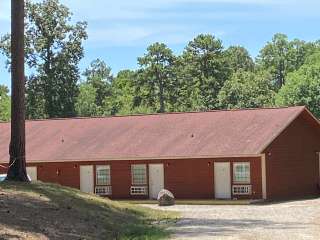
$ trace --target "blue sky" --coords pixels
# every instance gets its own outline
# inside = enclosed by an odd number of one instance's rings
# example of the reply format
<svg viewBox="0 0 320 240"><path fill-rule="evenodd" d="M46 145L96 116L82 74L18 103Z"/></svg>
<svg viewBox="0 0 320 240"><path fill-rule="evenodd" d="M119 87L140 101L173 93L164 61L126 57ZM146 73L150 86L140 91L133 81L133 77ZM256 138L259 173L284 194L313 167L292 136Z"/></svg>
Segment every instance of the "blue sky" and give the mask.
<svg viewBox="0 0 320 240"><path fill-rule="evenodd" d="M252 56L256 56L259 50L266 42L270 40L273 34L279 32L286 33L290 39L298 38L310 41L320 39L320 30L319 26L320 18L320 0L314 0L189 0L80 0L61 0L61 2L69 7L74 14L73 20L87 20L89 39L84 43L85 51L85 56L80 65L82 71L94 58L100 58L106 61L115 73L124 68L133 69L137 67L137 57L143 55L148 45L157 41L166 43L176 53L180 53L188 42L199 33L210 33L222 39L225 47L232 45L241 45L247 48ZM0 36L10 30L10 0L0 0ZM10 76L5 68L5 58L0 55L0 83L10 86Z"/></svg>

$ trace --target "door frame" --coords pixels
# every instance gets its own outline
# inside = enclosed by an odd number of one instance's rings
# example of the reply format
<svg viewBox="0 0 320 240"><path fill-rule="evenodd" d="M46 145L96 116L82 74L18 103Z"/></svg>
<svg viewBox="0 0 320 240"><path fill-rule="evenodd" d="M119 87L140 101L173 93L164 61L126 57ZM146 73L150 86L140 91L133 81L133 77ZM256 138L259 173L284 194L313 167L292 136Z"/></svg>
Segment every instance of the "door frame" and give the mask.
<svg viewBox="0 0 320 240"><path fill-rule="evenodd" d="M151 195L151 179L152 177L150 173L151 173L151 170L152 166L161 166L162 170L162 177L163 181L162 184L162 188L164 188L165 187L164 180L165 182L164 165L163 163L151 163L153 164L148 164L148 183L149 191L148 189L149 197L149 198L153 197Z"/></svg>
<svg viewBox="0 0 320 240"><path fill-rule="evenodd" d="M228 161L218 161L213 163L213 177L214 185L213 183L214 187L214 199L217 199L216 194L217 196L216 191L216 185L217 185L215 169L216 164L228 164L229 170L229 184L230 182L229 187L229 194L230 194L229 198L224 198L227 199L231 199L232 197L232 171L231 167L232 163Z"/></svg>

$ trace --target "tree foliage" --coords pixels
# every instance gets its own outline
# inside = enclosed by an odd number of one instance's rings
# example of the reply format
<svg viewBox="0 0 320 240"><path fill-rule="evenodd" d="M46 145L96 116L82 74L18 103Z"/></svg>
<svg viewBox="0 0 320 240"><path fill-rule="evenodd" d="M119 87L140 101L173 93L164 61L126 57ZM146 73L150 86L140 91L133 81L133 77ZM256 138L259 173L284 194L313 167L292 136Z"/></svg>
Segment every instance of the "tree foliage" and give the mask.
<svg viewBox="0 0 320 240"><path fill-rule="evenodd" d="M273 105L275 92L274 94L271 82L271 75L266 72L257 72L257 73L239 70L230 79L226 81L218 96L220 107L224 109L243 108L255 108Z"/></svg>
<svg viewBox="0 0 320 240"><path fill-rule="evenodd" d="M193 39L186 47L182 55L182 57L184 64L183 74L189 76L184 79L191 82L185 84L193 87L191 95L194 99L193 101L196 106L196 109L212 109L217 107L217 96L224 83L230 75L230 71L224 54L221 40L217 39L213 36L208 34L207 35L201 34Z"/></svg>
<svg viewBox="0 0 320 240"><path fill-rule="evenodd" d="M225 52L226 57L229 65L232 71L232 72L236 72L240 70L249 71L253 71L254 69L254 62L249 53L244 47L238 46L230 46Z"/></svg>
<svg viewBox="0 0 320 240"><path fill-rule="evenodd" d="M278 33L274 35L271 42L268 42L261 50L257 60L258 65L263 69L268 70L273 76L273 83L278 90L284 85L286 81L286 77L288 73L296 70L302 65L303 65L306 59L318 46L314 43L307 43L303 41L296 39L289 41L287 35Z"/></svg>
<svg viewBox="0 0 320 240"><path fill-rule="evenodd" d="M11 105L10 101L11 101L9 96L8 95L9 91L7 87L2 85L0 85L0 121L6 121L10 120L11 112Z"/></svg>
<svg viewBox="0 0 320 240"><path fill-rule="evenodd" d="M320 52L317 52L309 57L305 63L302 67L288 75L287 83L282 87L276 97L276 104L280 106L284 106L303 105L307 106L319 119L320 117Z"/></svg>
<svg viewBox="0 0 320 240"><path fill-rule="evenodd" d="M80 85L79 90L79 94L77 98L76 105L76 111L78 116L86 117L95 116L99 115L101 110L100 110L99 106L96 105L97 92L96 88L91 84L89 83L85 83Z"/></svg>
<svg viewBox="0 0 320 240"><path fill-rule="evenodd" d="M165 112L170 102L172 95L172 89L174 89L173 66L174 60L174 56L171 50L165 44L161 43L154 43L147 48L147 53L143 56L138 58L138 63L141 68L139 72L137 78L137 91L138 95L136 99L140 104L150 108L157 112Z"/></svg>
<svg viewBox="0 0 320 240"><path fill-rule="evenodd" d="M95 59L97 60L92 61L90 65L85 71L83 74L86 78L86 83L91 84L92 86L96 91L96 95L95 104L98 106L102 106L104 101L106 97L110 96L111 92L111 86L113 78L112 74L111 73L111 68L107 66L107 64L103 61L99 59Z"/></svg>
<svg viewBox="0 0 320 240"><path fill-rule="evenodd" d="M129 70L121 70L113 80L111 86L111 94L104 100L103 104L104 114L107 115L114 115L118 114L123 115L132 113L136 113L137 109L135 109L135 99L136 95L135 93L136 79L136 75L135 71Z"/></svg>
<svg viewBox="0 0 320 240"><path fill-rule="evenodd" d="M83 51L82 42L87 38L85 22L71 23L71 11L65 6L60 4L58 0L43 0L45 1L34 3L28 0L26 3L26 28L25 32L26 44L26 62L34 74L27 78L27 101L28 103L27 114L30 118L51 117L66 117L75 115L75 103L78 92L78 87L79 73L78 64L83 56ZM10 64L10 35L8 34L2 37L0 46L2 51L7 57ZM37 103L37 110L30 102Z"/></svg>

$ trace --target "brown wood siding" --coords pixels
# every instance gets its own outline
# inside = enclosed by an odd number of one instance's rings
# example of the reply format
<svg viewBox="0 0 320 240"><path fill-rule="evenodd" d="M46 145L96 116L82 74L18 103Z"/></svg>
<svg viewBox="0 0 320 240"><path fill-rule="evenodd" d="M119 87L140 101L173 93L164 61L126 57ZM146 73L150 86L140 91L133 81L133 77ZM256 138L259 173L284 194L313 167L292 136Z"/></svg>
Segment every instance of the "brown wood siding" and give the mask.
<svg viewBox="0 0 320 240"><path fill-rule="evenodd" d="M316 152L320 151L320 136L316 128L309 124L305 115L301 115L281 134L280 134L266 150L266 166L267 188L267 199L283 199L301 197L305 197L309 195L314 195L318 193L317 186L318 180L319 162Z"/></svg>
<svg viewBox="0 0 320 240"><path fill-rule="evenodd" d="M0 163L1 167L0 165L0 174L6 174L7 173L7 169L5 169L9 166L8 165L7 163Z"/></svg>
<svg viewBox="0 0 320 240"><path fill-rule="evenodd" d="M214 198L213 175L213 169L212 160L208 159L189 159L187 160L170 160L166 161L165 170L165 187L174 194L176 198Z"/></svg>
<svg viewBox="0 0 320 240"><path fill-rule="evenodd" d="M62 163L51 163L31 164L27 166L37 166L37 174L38 180L45 182L55 183L70 187L76 188L80 189L80 177L79 164L75 162L66 162Z"/></svg>
<svg viewBox="0 0 320 240"><path fill-rule="evenodd" d="M37 166L38 180L45 182L50 182L80 189L80 165L94 165L94 178L96 183L95 169L97 165L110 165L111 173L112 199L144 198L148 198L148 195L142 196L130 196L130 187L132 186L131 169L131 164L144 164L161 163L164 165L164 184L165 188L173 192L176 198L185 199L210 199L214 198L214 172L213 167L215 161L220 162L222 161L231 163L230 166L231 183L233 184L233 162L250 162L251 170L251 174L252 195L236 196L231 196L234 198L249 198L258 199L262 197L261 176L261 162L260 157L256 158L250 157L246 158L204 159L167 160L123 161L110 161L88 162L69 162L47 163L36 163L28 164L28 166ZM148 177L148 166L147 168L147 179Z"/></svg>

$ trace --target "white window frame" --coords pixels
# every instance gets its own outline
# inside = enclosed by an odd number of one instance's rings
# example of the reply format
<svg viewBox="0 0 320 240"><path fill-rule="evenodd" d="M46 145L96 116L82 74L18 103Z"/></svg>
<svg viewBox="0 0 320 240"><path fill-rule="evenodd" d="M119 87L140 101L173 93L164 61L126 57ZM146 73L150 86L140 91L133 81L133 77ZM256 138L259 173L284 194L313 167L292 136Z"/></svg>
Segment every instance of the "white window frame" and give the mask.
<svg viewBox="0 0 320 240"><path fill-rule="evenodd" d="M96 168L96 185L99 186L106 186L111 185L111 170L110 165L97 165ZM107 174L107 182L105 183L99 183L99 170L108 170L109 176Z"/></svg>
<svg viewBox="0 0 320 240"><path fill-rule="evenodd" d="M233 165L233 182L235 183L246 184L250 184L251 182L251 166L250 162L234 162ZM249 166L248 179L244 180L240 180L236 178L238 177L236 176L237 172L236 173L237 166Z"/></svg>
<svg viewBox="0 0 320 240"><path fill-rule="evenodd" d="M132 185L147 185L147 165L145 164L132 164L131 167L131 177ZM139 170L137 169L134 168L144 168L144 169L145 170L144 177L143 181L136 181L135 176L135 172L133 171ZM142 169L139 169L140 170Z"/></svg>

